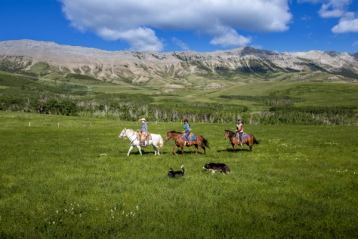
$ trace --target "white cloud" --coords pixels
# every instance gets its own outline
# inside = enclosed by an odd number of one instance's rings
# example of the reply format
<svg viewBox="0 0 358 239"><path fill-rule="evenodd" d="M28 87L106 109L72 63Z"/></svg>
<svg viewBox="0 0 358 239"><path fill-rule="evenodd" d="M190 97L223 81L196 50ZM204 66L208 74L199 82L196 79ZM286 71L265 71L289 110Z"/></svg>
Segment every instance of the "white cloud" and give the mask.
<svg viewBox="0 0 358 239"><path fill-rule="evenodd" d="M133 50L148 51L158 51L162 50L163 46L161 42L157 37L152 29L148 28L140 27L133 29L119 31L110 29L105 27L97 30L99 35L105 39L112 40L120 40L118 39L124 40L130 42Z"/></svg>
<svg viewBox="0 0 358 239"><path fill-rule="evenodd" d="M181 40L175 37L172 37L172 42L182 50L187 51L185 50L189 50L189 48L187 44Z"/></svg>
<svg viewBox="0 0 358 239"><path fill-rule="evenodd" d="M322 5L319 11L320 16L324 18L340 17L344 15L347 9L351 2L351 0L326 0Z"/></svg>
<svg viewBox="0 0 358 239"><path fill-rule="evenodd" d="M213 36L212 43L215 44L231 46L245 45L249 42L248 38L242 36L237 33L235 29L241 29L251 31L283 31L287 30L292 17L288 5L288 0L242 0L238 1L228 0L143 0L139 1L127 0L61 0L63 5L63 11L65 15L70 21L72 25L78 29L91 31L106 39L113 40L123 40L128 42L133 49L142 50L160 50L164 47L162 43L155 33L155 29L168 30L184 30L204 32ZM214 29L225 28L231 30L223 31L221 35ZM224 44L224 39L230 40Z"/></svg>
<svg viewBox="0 0 358 239"><path fill-rule="evenodd" d="M323 0L297 0L298 3L312 3L313 4L322 3Z"/></svg>
<svg viewBox="0 0 358 239"><path fill-rule="evenodd" d="M348 12L342 17L337 25L332 28L332 32L337 33L343 33L354 32L358 32L358 18L354 13L350 12Z"/></svg>
<svg viewBox="0 0 358 239"><path fill-rule="evenodd" d="M214 33L214 38L209 42L214 45L218 45L222 47L239 47L248 45L251 41L251 39L238 34L234 29L227 27L218 27L213 31Z"/></svg>
<svg viewBox="0 0 358 239"><path fill-rule="evenodd" d="M333 33L339 33L358 32L358 17L355 13L347 11L353 0L298 0L299 2L303 2L316 3L321 2L322 4L319 13L322 18L340 18L338 24L333 27L332 30Z"/></svg>

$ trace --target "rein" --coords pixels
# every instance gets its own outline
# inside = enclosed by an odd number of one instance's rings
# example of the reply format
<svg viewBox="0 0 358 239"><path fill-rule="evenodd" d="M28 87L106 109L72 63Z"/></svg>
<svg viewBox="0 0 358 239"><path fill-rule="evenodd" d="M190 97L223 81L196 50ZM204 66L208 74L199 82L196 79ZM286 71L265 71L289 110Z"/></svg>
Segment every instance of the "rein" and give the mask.
<svg viewBox="0 0 358 239"><path fill-rule="evenodd" d="M128 135L127 131L128 133L128 130L126 130L126 135L128 139L129 139L131 144L133 144L133 142L138 138L135 136L135 132L133 130L131 135Z"/></svg>

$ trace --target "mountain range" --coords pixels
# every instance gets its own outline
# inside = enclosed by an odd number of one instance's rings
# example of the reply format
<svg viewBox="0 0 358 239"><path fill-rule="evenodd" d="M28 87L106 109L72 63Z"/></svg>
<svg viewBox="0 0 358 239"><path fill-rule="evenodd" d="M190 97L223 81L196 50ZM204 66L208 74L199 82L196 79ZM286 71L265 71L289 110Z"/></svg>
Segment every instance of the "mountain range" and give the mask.
<svg viewBox="0 0 358 239"><path fill-rule="evenodd" d="M358 80L358 53L313 51L301 52L277 52L247 47L224 51L204 52L185 51L181 52L147 52L125 51L108 51L85 47L61 45L51 42L27 40L0 41L0 70L12 72L30 72L42 75L53 73L60 74L76 74L89 76L101 80L110 81L115 83L123 81L133 84L145 84L151 81L166 82L172 80L179 82L193 76L202 77L234 77L238 75L256 74L261 75L273 73L312 72L324 72L330 75Z"/></svg>

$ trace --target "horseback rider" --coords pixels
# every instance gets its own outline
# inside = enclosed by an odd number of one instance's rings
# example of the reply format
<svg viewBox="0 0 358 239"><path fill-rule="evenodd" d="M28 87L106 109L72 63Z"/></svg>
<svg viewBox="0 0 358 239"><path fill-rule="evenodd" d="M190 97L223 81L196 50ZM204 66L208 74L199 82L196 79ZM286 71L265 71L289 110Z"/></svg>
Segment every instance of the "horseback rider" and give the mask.
<svg viewBox="0 0 358 239"><path fill-rule="evenodd" d="M184 132L184 136L186 140L185 143L185 145L189 145L190 139L189 137L191 132L190 123L189 125L188 119L185 118L183 121L184 125L183 123Z"/></svg>
<svg viewBox="0 0 358 239"><path fill-rule="evenodd" d="M236 128L236 136L239 138L241 146L242 146L243 136L242 138L244 131L244 121L242 119L238 119L237 121Z"/></svg>
<svg viewBox="0 0 358 239"><path fill-rule="evenodd" d="M140 144L141 146L145 146L146 145L146 141L148 137L149 133L148 135L148 124L145 118L141 118L140 121L141 121L141 125L139 135Z"/></svg>

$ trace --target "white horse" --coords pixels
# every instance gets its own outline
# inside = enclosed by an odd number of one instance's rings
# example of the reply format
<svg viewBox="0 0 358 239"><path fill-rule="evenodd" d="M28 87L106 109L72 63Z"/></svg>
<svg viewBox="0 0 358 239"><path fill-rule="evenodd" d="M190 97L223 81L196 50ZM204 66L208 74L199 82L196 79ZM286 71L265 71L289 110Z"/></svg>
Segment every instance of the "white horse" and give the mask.
<svg viewBox="0 0 358 239"><path fill-rule="evenodd" d="M118 136L119 138L123 138L127 137L129 139L130 143L130 147L128 151L127 156L129 156L134 146L136 146L138 149L141 156L142 154L139 138L138 140L138 133L135 131L131 129L126 129L125 127ZM160 155L160 153L159 149L162 147L163 147L164 142L162 136L158 134L151 134L151 139L150 139L148 144L145 146L144 147L151 145L153 146L155 156L156 155Z"/></svg>

